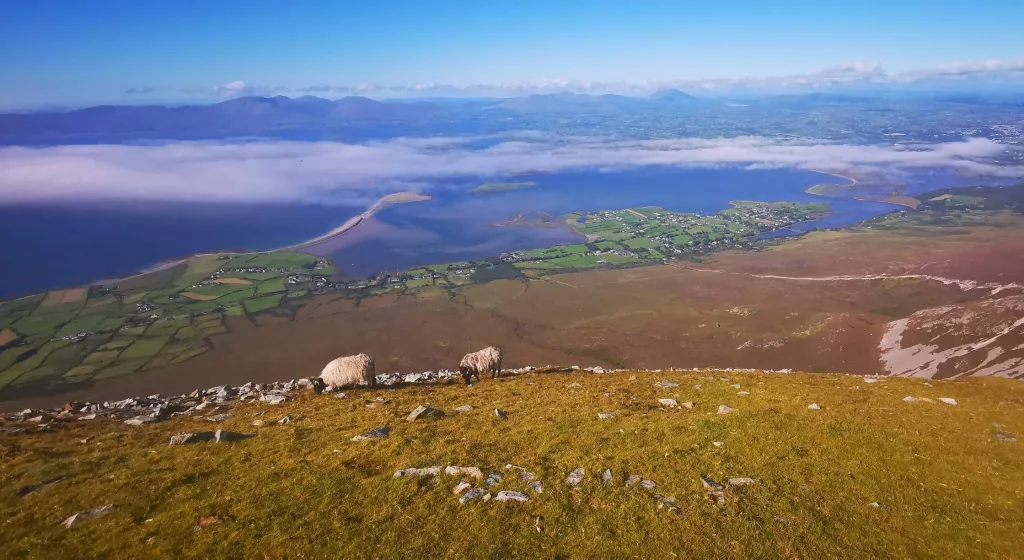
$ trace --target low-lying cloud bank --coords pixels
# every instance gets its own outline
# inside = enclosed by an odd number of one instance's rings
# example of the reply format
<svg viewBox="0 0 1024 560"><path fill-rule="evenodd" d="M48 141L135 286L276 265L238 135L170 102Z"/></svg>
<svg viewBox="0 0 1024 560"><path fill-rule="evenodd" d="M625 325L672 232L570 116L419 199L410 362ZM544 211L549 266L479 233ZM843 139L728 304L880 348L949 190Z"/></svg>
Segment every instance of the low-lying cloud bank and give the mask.
<svg viewBox="0 0 1024 560"><path fill-rule="evenodd" d="M777 140L761 137L706 139L689 138L636 141L615 141L577 137L551 137L544 134L524 133L500 141L485 149L471 149L467 144L472 138L410 138L363 144L327 142L267 142L233 143L188 142L138 146L116 145L62 146L39 148L9 147L0 149L0 204L109 200L240 202L363 202L383 193L426 187L443 180L478 177L499 178L525 173L551 172L585 168L615 169L655 165L702 167L737 165L752 167L789 167L838 172L868 172L944 168L997 177L1023 177L1024 169L991 164L992 159L1006 150L1006 146L985 139L917 146L868 146L833 144L812 140Z"/></svg>

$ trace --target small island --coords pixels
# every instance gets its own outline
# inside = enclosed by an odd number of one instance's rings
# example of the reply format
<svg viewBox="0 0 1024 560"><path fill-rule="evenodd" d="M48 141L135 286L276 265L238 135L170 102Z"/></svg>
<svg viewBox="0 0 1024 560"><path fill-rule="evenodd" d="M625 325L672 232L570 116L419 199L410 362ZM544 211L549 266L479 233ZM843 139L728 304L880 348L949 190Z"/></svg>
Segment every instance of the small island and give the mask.
<svg viewBox="0 0 1024 560"><path fill-rule="evenodd" d="M506 182L484 183L468 191L472 193L497 192L502 191L517 190L536 186L535 182L530 181L528 182Z"/></svg>

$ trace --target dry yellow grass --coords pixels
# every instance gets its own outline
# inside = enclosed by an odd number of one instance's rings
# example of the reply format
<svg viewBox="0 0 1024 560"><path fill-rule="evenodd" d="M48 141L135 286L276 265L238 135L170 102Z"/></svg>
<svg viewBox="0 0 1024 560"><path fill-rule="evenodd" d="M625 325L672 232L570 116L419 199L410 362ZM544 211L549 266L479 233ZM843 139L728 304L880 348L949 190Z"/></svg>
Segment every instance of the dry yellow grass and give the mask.
<svg viewBox="0 0 1024 560"><path fill-rule="evenodd" d="M218 278L215 283L222 284L230 284L247 285L251 285L252 283L251 281L243 278Z"/></svg>
<svg viewBox="0 0 1024 560"><path fill-rule="evenodd" d="M348 400L304 392L295 400L276 406L260 403L237 405L222 425L199 418L179 418L137 428L109 420L75 422L54 433L0 435L0 508L6 521L0 525L5 558L287 558L680 557L765 558L1020 557L1024 526L1024 446L994 437L997 431L1024 436L1024 385L999 378L927 384L916 379L888 379L872 385L852 376L699 372L576 374L516 375L467 388L459 384L349 391ZM450 490L459 480L448 475L419 479L393 478L397 468L434 466L474 466L506 474L498 490L524 490L530 502L459 504ZM231 444L166 445L172 434L219 428L258 434L255 438ZM703 475L723 483L730 477L752 477L754 486L726 489L726 507L714 510L697 478ZM627 472L657 481L656 493L675 497L686 518L658 509L650 491L622 485ZM77 511L113 503L113 512L66 529L59 523ZM529 469L544 483L544 494L534 496L504 465L510 463ZM421 403L445 410L446 418L408 423L403 418ZM352 442L351 437L385 423L394 429L387 440ZM72 477L21 498L17 490L64 474ZM577 466L587 469L583 484L572 490L563 479ZM959 405L902 401L905 396L955 398ZM658 397L695 402L694 409L659 407ZM599 474L607 467L615 473L614 484L602 485ZM715 414L722 403L738 409L728 415ZM661 379L679 383L677 388L655 388ZM373 408L364 405L379 396L389 402ZM494 417L495 406L508 412L506 421ZM476 409L459 414L453 408L467 403ZM615 419L597 420L597 412L616 413ZM277 425L286 414L294 421Z"/></svg>
<svg viewBox="0 0 1024 560"><path fill-rule="evenodd" d="M200 294L192 292L182 292L181 295L190 299L201 301L204 301L216 299L216 297L211 295L205 294Z"/></svg>

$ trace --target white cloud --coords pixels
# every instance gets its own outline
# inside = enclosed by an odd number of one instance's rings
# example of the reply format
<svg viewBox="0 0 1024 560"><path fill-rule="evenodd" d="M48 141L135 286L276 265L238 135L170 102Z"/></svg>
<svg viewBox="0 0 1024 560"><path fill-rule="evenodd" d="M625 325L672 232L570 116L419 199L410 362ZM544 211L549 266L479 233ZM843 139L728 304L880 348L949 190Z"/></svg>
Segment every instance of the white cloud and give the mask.
<svg viewBox="0 0 1024 560"><path fill-rule="evenodd" d="M503 177L532 172L550 172L582 168L612 169L647 165L714 166L731 164L764 167L790 167L834 171L927 168L941 167L999 176L1024 176L1021 168L1005 168L988 162L1007 148L986 138L931 145L901 146L863 146L826 143L809 139L782 141L761 137L705 139L691 138L636 141L609 141L593 138L558 138L536 133L514 136L485 149L471 149L465 144L473 138L400 139L364 144L325 142L269 142L235 143L186 142L160 145L84 145L37 148L9 147L0 149L0 201L7 203L107 199L197 201L295 201L318 202L364 201L382 193L454 178Z"/></svg>

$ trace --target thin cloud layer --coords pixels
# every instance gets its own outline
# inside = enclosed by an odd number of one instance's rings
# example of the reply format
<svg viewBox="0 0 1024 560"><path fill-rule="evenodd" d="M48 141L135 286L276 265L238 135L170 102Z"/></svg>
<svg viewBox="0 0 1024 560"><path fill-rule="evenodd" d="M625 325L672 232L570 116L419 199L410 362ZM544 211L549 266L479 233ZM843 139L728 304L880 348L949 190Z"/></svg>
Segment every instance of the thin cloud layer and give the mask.
<svg viewBox="0 0 1024 560"><path fill-rule="evenodd" d="M538 133L523 133L482 149L470 149L467 144L476 138L411 138L364 144L326 142L178 143L158 145L94 145L35 148L9 147L0 149L0 203L38 203L86 200L125 200L223 202L363 202L384 193L410 188L422 189L447 181L477 177L502 178L524 173L551 172L588 168L611 169L657 165L704 167L738 165L755 168L789 167L840 172L877 172L939 167L998 177L1022 177L1024 170L990 163L1007 147L986 139L970 139L962 142L909 146L869 146L830 144L812 140L782 141L761 137L707 139L689 138L622 142L580 137L553 137Z"/></svg>

